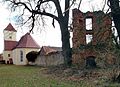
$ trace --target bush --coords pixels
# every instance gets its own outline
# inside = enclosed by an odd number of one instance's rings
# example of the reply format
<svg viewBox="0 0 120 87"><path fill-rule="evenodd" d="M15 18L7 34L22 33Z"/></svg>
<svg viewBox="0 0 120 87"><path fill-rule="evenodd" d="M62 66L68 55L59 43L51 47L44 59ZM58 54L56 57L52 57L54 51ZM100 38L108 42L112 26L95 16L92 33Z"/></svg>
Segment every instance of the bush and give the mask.
<svg viewBox="0 0 120 87"><path fill-rule="evenodd" d="M0 63L1 64L5 64L5 60L1 60Z"/></svg>
<svg viewBox="0 0 120 87"><path fill-rule="evenodd" d="M35 62L36 57L37 59L38 52L34 51L29 52L27 55L26 53L26 57L28 61L29 62Z"/></svg>

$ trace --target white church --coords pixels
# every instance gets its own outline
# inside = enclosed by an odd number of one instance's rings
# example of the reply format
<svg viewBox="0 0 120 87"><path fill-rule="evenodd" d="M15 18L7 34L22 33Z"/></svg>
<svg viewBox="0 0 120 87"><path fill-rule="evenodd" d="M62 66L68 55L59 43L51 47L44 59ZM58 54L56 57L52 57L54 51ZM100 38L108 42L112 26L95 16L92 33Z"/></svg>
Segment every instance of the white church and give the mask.
<svg viewBox="0 0 120 87"><path fill-rule="evenodd" d="M27 34L23 35L19 41L16 41L16 35L17 31L15 29L10 22L6 28L5 28L3 32L4 34L4 47L3 56L3 60L5 60L5 63L10 64L20 65L24 65L28 64L28 62L26 58L26 54L30 52L31 51L39 51L40 47L32 37L30 34L31 33L25 33Z"/></svg>

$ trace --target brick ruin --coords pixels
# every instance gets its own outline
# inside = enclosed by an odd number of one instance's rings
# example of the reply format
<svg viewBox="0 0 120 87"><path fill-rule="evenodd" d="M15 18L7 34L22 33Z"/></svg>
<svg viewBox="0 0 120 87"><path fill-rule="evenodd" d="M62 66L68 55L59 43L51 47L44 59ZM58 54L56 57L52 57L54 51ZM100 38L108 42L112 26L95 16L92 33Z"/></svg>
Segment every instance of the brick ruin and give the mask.
<svg viewBox="0 0 120 87"><path fill-rule="evenodd" d="M89 12L84 13L77 9L73 9L73 53L72 58L73 64L76 64L80 66L78 67L85 67L86 65L87 59L91 57L95 59L96 64L103 67L106 64L114 64L115 58L110 51L107 51L106 53L106 47L110 49L111 45L110 40L111 40L112 32L111 33L112 22L110 16L101 11ZM103 63L104 61L104 65Z"/></svg>

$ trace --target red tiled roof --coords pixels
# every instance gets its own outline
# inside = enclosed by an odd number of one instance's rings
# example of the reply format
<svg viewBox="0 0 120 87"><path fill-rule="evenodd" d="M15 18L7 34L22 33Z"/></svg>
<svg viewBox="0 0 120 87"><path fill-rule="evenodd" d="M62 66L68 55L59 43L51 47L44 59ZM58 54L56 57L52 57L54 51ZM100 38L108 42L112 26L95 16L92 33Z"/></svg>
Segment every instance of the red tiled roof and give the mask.
<svg viewBox="0 0 120 87"><path fill-rule="evenodd" d="M4 48L5 46L4 50L7 51L11 51L14 47L15 49L15 47L17 43L17 41L4 41Z"/></svg>
<svg viewBox="0 0 120 87"><path fill-rule="evenodd" d="M18 43L16 47L17 48L35 48L39 49L40 47L36 42L31 36L30 33L27 33L23 36L22 37Z"/></svg>
<svg viewBox="0 0 120 87"><path fill-rule="evenodd" d="M57 51L57 50L52 48L48 46L43 46L40 51L40 55L47 55L51 53L56 53Z"/></svg>
<svg viewBox="0 0 120 87"><path fill-rule="evenodd" d="M11 23L7 24L9 25L3 30L13 31L16 32L15 28L13 27Z"/></svg>

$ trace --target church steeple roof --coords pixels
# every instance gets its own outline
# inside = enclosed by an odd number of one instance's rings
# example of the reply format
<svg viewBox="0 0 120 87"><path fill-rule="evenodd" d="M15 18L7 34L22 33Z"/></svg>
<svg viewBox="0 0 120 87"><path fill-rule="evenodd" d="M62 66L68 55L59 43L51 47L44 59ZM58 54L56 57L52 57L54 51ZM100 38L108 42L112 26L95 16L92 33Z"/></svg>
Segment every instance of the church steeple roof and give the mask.
<svg viewBox="0 0 120 87"><path fill-rule="evenodd" d="M4 30L17 32L14 27L13 27L11 23L8 24L8 25Z"/></svg>
<svg viewBox="0 0 120 87"><path fill-rule="evenodd" d="M25 35L21 37L20 41L19 41L17 46L15 47L18 48L35 48L39 49L40 47L32 37L30 34L31 33L26 33Z"/></svg>

